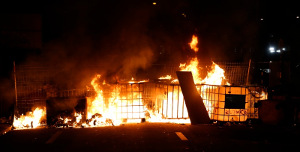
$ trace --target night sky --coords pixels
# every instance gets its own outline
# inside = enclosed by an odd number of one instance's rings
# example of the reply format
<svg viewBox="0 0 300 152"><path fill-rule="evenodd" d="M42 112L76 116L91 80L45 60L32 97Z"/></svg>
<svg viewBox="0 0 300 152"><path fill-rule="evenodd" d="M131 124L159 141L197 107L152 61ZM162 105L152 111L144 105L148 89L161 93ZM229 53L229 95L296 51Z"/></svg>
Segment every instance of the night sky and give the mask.
<svg viewBox="0 0 300 152"><path fill-rule="evenodd" d="M167 54L172 62L182 55L186 54L187 44L190 40L192 34L196 34L200 40L199 45L200 49L199 56L207 59L225 60L237 60L241 61L246 60L253 54L249 54L250 50L260 54L265 58L267 44L271 37L284 40L285 44L298 49L297 42L299 36L298 21L299 10L294 2L289 2L285 1L279 2L254 0L244 1L233 0L223 1L207 1L193 0L185 1L175 0L153 1L149 0L143 1L134 0L122 1L115 0L111 1L71 1L66 0L60 1L41 1L12 1L1 4L1 13L10 14L37 14L41 15L41 27L42 39L42 47L38 48L41 51L35 51L29 50L26 54L49 55L49 51L52 53L62 54L83 60L88 57L95 57L95 61L100 56L115 56L115 54L122 54L127 55L127 50L131 50L134 45L139 50L144 47L148 47L153 53L153 58L150 62L156 62L163 55L158 54ZM16 58L17 54L11 54L12 58ZM64 50L55 51L57 47ZM7 48L4 42L2 48ZM231 56L235 53L238 58ZM156 1L156 5L152 4ZM265 60L261 58L258 60Z"/></svg>
<svg viewBox="0 0 300 152"><path fill-rule="evenodd" d="M140 68L144 69L154 64L177 64L185 61L191 53L188 44L193 34L199 36L199 58L203 61L213 60L247 62L250 58L259 61L268 61L273 59L268 50L270 43L277 45L280 40L294 55L298 56L299 44L299 10L295 2L281 1L281 2L253 0L246 1L230 0L221 1L215 0L210 1L190 0L186 1L176 0L160 0L156 1L150 0L142 1L136 0L120 1L116 0L108 1L93 0L89 1L71 1L66 0L58 1L26 1L14 0L1 3L0 7L2 21L0 25L1 34L0 45L1 51L8 53L8 56L2 56L2 71L8 71L11 67L11 62L15 60L18 64L28 64L28 62L42 62L47 65L54 64L78 66L79 65L100 65L116 71L120 70L124 73L133 73ZM14 38L14 31L21 32L18 36L27 33L27 38ZM123 65L132 60L137 60L137 65Z"/></svg>
<svg viewBox="0 0 300 152"><path fill-rule="evenodd" d="M145 70L156 64L177 65L181 62L185 62L192 53L188 45L193 34L199 37L199 49L198 57L203 61L223 61L246 62L250 59L261 62L277 59L268 52L269 43L278 44L280 39L288 50L293 67L298 67L300 32L300 12L295 1L276 1L248 0L244 1L234 0L211 0L207 1L197 0L159 0L155 1L147 0L131 0L123 1L115 0L107 1L91 0L87 1L79 0L56 0L38 1L28 0L24 1L12 0L0 3L0 28L1 70L2 92L11 84L13 61L16 61L17 65L27 64L53 66L66 71L82 71L81 67L96 65L109 73L119 73L127 75L131 75L141 69ZM75 75L83 76L78 73L71 73Z"/></svg>

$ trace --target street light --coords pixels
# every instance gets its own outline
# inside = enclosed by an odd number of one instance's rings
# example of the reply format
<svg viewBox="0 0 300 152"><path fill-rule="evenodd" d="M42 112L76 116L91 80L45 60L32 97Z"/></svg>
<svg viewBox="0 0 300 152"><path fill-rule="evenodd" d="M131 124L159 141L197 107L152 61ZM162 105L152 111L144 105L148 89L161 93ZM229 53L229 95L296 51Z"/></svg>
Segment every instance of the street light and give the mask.
<svg viewBox="0 0 300 152"><path fill-rule="evenodd" d="M269 49L270 53L274 53L275 52L275 48L273 47L269 47Z"/></svg>
<svg viewBox="0 0 300 152"><path fill-rule="evenodd" d="M269 49L269 51L271 54L276 53L281 53L286 51L286 48L282 47L284 48L276 48L272 46L270 46Z"/></svg>

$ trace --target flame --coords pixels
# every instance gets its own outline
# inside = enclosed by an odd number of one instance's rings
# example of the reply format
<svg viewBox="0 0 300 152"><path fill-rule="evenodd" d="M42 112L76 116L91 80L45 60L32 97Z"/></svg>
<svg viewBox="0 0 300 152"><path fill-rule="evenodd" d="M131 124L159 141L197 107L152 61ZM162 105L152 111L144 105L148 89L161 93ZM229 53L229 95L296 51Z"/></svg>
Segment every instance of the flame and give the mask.
<svg viewBox="0 0 300 152"><path fill-rule="evenodd" d="M268 98L268 93L264 91L263 90L260 94L260 100L267 100Z"/></svg>
<svg viewBox="0 0 300 152"><path fill-rule="evenodd" d="M46 113L46 112L45 108L40 108L38 107L34 109L33 112L29 112L25 115L22 115L18 118L17 116L14 116L14 120L13 125L16 129L36 128L40 126L42 121L44 117L45 119Z"/></svg>
<svg viewBox="0 0 300 152"><path fill-rule="evenodd" d="M136 81L135 78L131 78L131 80L124 83L121 83L110 86L110 84L100 82L101 75L96 75L91 82L92 87L93 87L96 94L94 98L87 98L87 123L86 125L91 127L96 126L120 125L126 118L138 119L139 123L142 120L139 118L144 118L144 113L143 115L140 110L144 108L142 101L141 103L142 95L139 91L139 83L147 82L148 80ZM130 122L136 122L131 120L125 121Z"/></svg>
<svg viewBox="0 0 300 152"><path fill-rule="evenodd" d="M220 85L224 84L225 83L226 85L230 85L230 83L226 81L225 74L224 76L225 72L221 67L220 69L220 66L213 62L211 68L212 66L212 70L208 72L208 73L205 79L200 82L204 84L216 85ZM222 82L225 80L225 82L223 83Z"/></svg>
<svg viewBox="0 0 300 152"><path fill-rule="evenodd" d="M188 117L188 115L183 96L181 92L180 87L174 87L167 92L168 98L164 98L162 105L158 104L151 106L146 103L141 103L142 95L139 91L139 85L135 85L140 83L150 81L148 80L142 81L138 81L132 77L130 81L125 82L123 85L129 85L124 88L121 86L116 85L114 88L109 90L109 95L104 95L104 88L108 88L109 84L100 81L101 75L97 75L91 82L93 88L97 95L93 98L88 98L87 103L87 126L94 126L117 125L121 124L124 120L123 118L143 118L147 117L147 121L152 122L168 122L185 123L189 121L189 119L173 119L171 120L167 118ZM224 75L225 71L213 62L211 66L211 71L209 71L204 79L201 79L199 71L203 69L199 65L199 61L197 57L193 57L186 63L180 64L179 68L182 71L191 71L193 75L194 80L196 84L202 84L221 85L226 79ZM198 50L197 46L198 42L198 38L194 35L191 43L189 43L191 47L196 53ZM145 114L141 114L139 109L135 108L134 105L139 105L142 104L141 108L144 109L147 116ZM159 78L161 80L170 80L172 79L171 75L167 75ZM208 112L214 109L212 109L207 107L212 107L208 99L205 103ZM201 88L202 91L200 92L201 96L205 96L204 92L206 88ZM178 107L172 107L172 103L178 103ZM132 121L131 119L126 122ZM228 82L223 84L229 84ZM78 122L76 116L76 122ZM176 79L172 81L173 83ZM182 107L184 108L177 108Z"/></svg>
<svg viewBox="0 0 300 152"><path fill-rule="evenodd" d="M101 86L100 84L101 84L99 81L101 77L101 75L98 75L92 79L91 84L93 87L96 94L95 98L93 99L88 98L87 101L87 113L88 125L93 126L101 126L113 124L115 120L115 116L116 110L115 106L116 104L115 100L111 100L111 99L107 102L106 102L103 94L103 90L102 86L104 86L106 85L105 81L103 81Z"/></svg>
<svg viewBox="0 0 300 152"><path fill-rule="evenodd" d="M74 113L75 119L73 119L75 126L80 124L87 127L100 126L119 125L125 122L134 122L141 121L141 118L145 118L149 122L162 122L185 123L189 123L188 114L182 93L179 85L172 85L160 88L155 88L155 92L156 96L155 99L143 99L144 87L140 87L140 83L147 82L150 80L137 81L133 76L130 81L120 82L117 84L111 85L103 80L101 80L101 75L96 75L91 82L91 86L86 89L95 91L95 97L87 97L87 108L86 123L81 123L83 116L81 113ZM195 84L205 84L212 85L209 89L217 89L217 85L230 85L225 76L225 72L219 65L214 62L209 66L210 71L208 71L206 76L201 77L200 73L203 68L199 66L199 61L197 57L193 57L186 63L182 63L179 67L180 71L191 71L195 82ZM207 85L196 86L205 105L209 115L211 117L212 111L216 110L214 106L211 102L213 100L211 96L207 96L206 90L208 89ZM196 54L197 52L198 39L194 34L192 40L189 44ZM161 80L172 80L171 83L178 83L178 79L173 79L171 75L167 75L157 78ZM64 122L67 123L71 122L71 119L65 118ZM173 103L178 104L175 107ZM180 118L188 118L186 119L178 119ZM133 119L126 119L131 118Z"/></svg>
<svg viewBox="0 0 300 152"><path fill-rule="evenodd" d="M76 124L79 124L82 119L82 114L80 113L75 113L74 116L75 116Z"/></svg>
<svg viewBox="0 0 300 152"><path fill-rule="evenodd" d="M180 67L180 71L191 71L195 82L197 84L201 83L201 81L202 81L200 76L199 69L200 67L198 65L199 63L197 57L195 57L190 60L188 65L184 63L185 64L180 64L179 69Z"/></svg>
<svg viewBox="0 0 300 152"><path fill-rule="evenodd" d="M171 80L172 78L172 76L170 75L165 75L167 76L163 76L157 79L164 80Z"/></svg>
<svg viewBox="0 0 300 152"><path fill-rule="evenodd" d="M200 70L202 70L202 67L199 66L199 62L197 57L194 57L190 59L189 64L183 63L181 63L179 67L180 69L180 71L191 71L192 73L195 84L203 84L218 85L222 85L224 80L226 80L225 75L225 71L218 65L214 62L212 62L211 69L211 71L209 71L206 77L202 80L200 76ZM198 51L197 45L198 43L198 38L194 35L193 34L192 41L189 43L191 48L196 54ZM227 82L226 82L223 84L229 85L231 85Z"/></svg>
<svg viewBox="0 0 300 152"><path fill-rule="evenodd" d="M198 42L198 37L194 35L193 34L192 40L189 44L192 50L195 50L193 51L198 52L198 48L199 49L197 46Z"/></svg>
<svg viewBox="0 0 300 152"><path fill-rule="evenodd" d="M207 73L207 75L203 80L200 75L200 70L204 69L203 68L199 66L199 61L197 57L193 57L186 63L181 63L179 67L180 71L191 71L192 73L195 84L223 85L222 84L230 85L231 84L226 81L225 75L225 71L218 65L214 62L213 61L211 67L210 65L211 70ZM156 122L161 122L166 121L170 121L162 118L163 117L176 117L179 113L185 116L188 116L187 111L181 91L174 87L168 91L168 98L163 103L161 110L164 109L172 109L165 112L164 115L160 115L156 113L152 112L148 112L150 113L151 120L150 118L149 121ZM204 103L209 114L213 110L213 106L210 102L210 97L206 97L205 93L207 88L206 86L202 86L201 88L197 88L199 91L204 100ZM189 44L192 50L196 53L198 52L198 38L194 35L193 34L192 40ZM169 107L172 106L173 101L174 103L178 103L178 105L178 107L173 107ZM178 79L174 79L171 83L178 83ZM179 122L184 122L187 120L176 120ZM162 79L166 77L161 77L158 79ZM180 107L184 107L183 109L179 108L177 108ZM179 105L183 105L184 106L179 106ZM171 77L167 77L170 78L171 80ZM210 88L213 89L215 88ZM176 93L179 92L181 93Z"/></svg>
<svg viewBox="0 0 300 152"><path fill-rule="evenodd" d="M127 82L131 84L138 83L150 82L148 81L150 80L139 80L141 81L136 80L133 76L130 81Z"/></svg>

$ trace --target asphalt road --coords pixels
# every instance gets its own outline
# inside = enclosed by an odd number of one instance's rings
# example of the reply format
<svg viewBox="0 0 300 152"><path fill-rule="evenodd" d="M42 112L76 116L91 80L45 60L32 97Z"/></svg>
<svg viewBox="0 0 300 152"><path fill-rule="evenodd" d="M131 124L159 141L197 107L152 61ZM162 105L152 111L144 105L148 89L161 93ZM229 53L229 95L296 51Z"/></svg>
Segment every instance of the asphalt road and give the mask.
<svg viewBox="0 0 300 152"><path fill-rule="evenodd" d="M147 151L151 152L160 151L202 151L249 151L253 152L260 151L299 151L300 145L300 129L296 127L284 127L256 126L252 127L237 125L230 126L202 125L187 125L173 124L151 123L143 123L139 124L127 124L119 126L115 126L91 128L45 128L21 130L13 130L0 137L0 141L1 149L5 151L24 151L28 152L33 151L86 151L90 152L99 151Z"/></svg>

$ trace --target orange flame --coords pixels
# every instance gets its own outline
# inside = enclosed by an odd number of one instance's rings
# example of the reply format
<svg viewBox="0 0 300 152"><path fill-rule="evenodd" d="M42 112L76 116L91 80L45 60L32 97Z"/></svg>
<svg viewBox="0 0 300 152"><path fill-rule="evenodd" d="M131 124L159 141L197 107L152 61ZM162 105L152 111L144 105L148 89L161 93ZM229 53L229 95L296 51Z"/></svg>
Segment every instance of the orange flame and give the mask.
<svg viewBox="0 0 300 152"><path fill-rule="evenodd" d="M170 75L165 75L167 76L163 76L157 79L164 80L171 80L172 78L172 76Z"/></svg>
<svg viewBox="0 0 300 152"><path fill-rule="evenodd" d="M192 73L195 84L203 84L218 85L227 84L225 85L230 85L226 80L225 76L225 72L220 66L213 62L211 66L211 70L207 73L207 75L203 80L200 75L200 71L203 68L199 66L199 62L197 57L193 57L186 63L181 63L179 67L180 71L191 71ZM169 90L168 94L169 98L165 101L162 109L170 109L166 115L167 117L175 113L176 115L178 110L179 111L178 113L183 113L183 115L188 115L187 110L184 104L184 101L183 96L181 92L181 90L179 94L173 93L175 92L179 92L178 88L172 89L173 90ZM198 38L194 35L193 34L192 40L189 44L192 50L196 52L198 51L197 45L198 43ZM160 118L159 120L159 115L157 114L150 113L150 115L152 114L150 121L165 121L167 120ZM213 110L212 103L211 105L210 100L206 100L204 103L206 107L208 112ZM179 109L170 107L172 102L178 103L180 105L184 105L184 109ZM209 99L205 96L205 92L207 88L204 85L202 88L198 88L199 90L201 89L200 95L206 99ZM178 83L178 79L176 79L171 82L175 83ZM186 122L186 120L177 120L180 122Z"/></svg>
<svg viewBox="0 0 300 152"><path fill-rule="evenodd" d="M32 111L34 112L29 112L25 115L21 115L18 119L15 115L14 118L13 126L17 129L35 128L36 128L40 126L43 119L45 118L46 114L46 109L44 108L34 108L36 109Z"/></svg>
<svg viewBox="0 0 300 152"><path fill-rule="evenodd" d="M197 46L198 42L198 37L194 35L193 34L192 40L189 44L191 48L192 49L196 52L198 52L198 48L199 49Z"/></svg>
<svg viewBox="0 0 300 152"><path fill-rule="evenodd" d="M102 75L98 75L91 80L91 84L93 87L96 94L95 98L92 99L90 98L87 99L87 118L89 121L88 125L92 126L96 126L113 125L119 124L118 120L116 120L116 103L117 99L115 98L111 98L106 101L105 100L103 93L103 88L100 86L103 86L107 84L102 82L102 83L97 82L100 80L101 76Z"/></svg>
<svg viewBox="0 0 300 152"><path fill-rule="evenodd" d="M144 113L140 113L142 109L146 107L140 104L144 104L141 102L142 94L139 90L139 83L146 82L149 80L137 81L132 77L131 80L124 83L121 83L110 86L110 84L104 83L99 82L101 75L96 75L91 82L91 86L92 85L96 94L95 98L87 98L87 127L99 126L103 126L114 125L114 126L119 125L125 120L123 119L132 118L126 122L135 122L131 120L137 119L140 123L141 119L138 118L144 118Z"/></svg>
<svg viewBox="0 0 300 152"><path fill-rule="evenodd" d="M212 66L212 70L208 72L208 73L205 79L201 81L204 84L216 85L220 85L224 84L225 83L226 85L230 85L231 84L227 82L224 74L226 72L221 68L220 67L220 66L213 62L211 68ZM225 82L223 83L222 82L225 80Z"/></svg>
<svg viewBox="0 0 300 152"><path fill-rule="evenodd" d="M184 64L180 64L179 69L180 67L180 71L191 71L195 82L197 84L201 83L201 81L202 81L200 76L199 69L200 67L198 65L199 63L197 57L196 57L194 58L193 58L190 60L188 65Z"/></svg>

